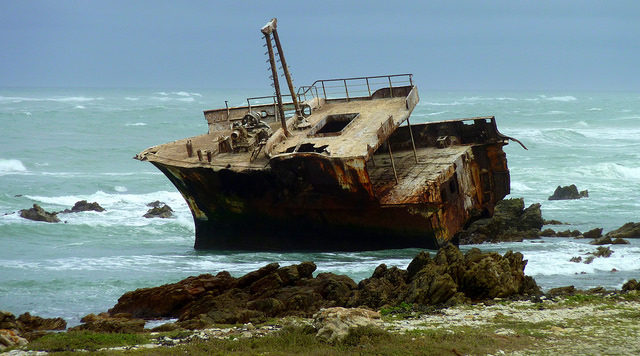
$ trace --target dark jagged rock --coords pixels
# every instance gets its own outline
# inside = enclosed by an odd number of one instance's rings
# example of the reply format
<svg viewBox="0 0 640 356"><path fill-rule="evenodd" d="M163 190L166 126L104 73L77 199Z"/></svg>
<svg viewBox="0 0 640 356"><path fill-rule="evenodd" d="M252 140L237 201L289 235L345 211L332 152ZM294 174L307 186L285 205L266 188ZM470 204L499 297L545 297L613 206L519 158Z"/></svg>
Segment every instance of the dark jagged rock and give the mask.
<svg viewBox="0 0 640 356"><path fill-rule="evenodd" d="M360 307L379 308L385 305L395 305L403 302L428 305L441 304L450 305L469 300L477 300L520 295L535 295L541 292L532 278L524 275L525 261L520 253L507 252L504 256L494 253L483 253L475 248L463 255L453 244L441 249L432 260L427 252L420 253L410 264L408 270L382 265L377 267L371 277L363 280L358 284L346 276L329 273L312 274L316 267L311 261L296 265L281 267L275 262L238 278L231 277L228 272L221 272L214 276L209 274L188 278L177 283L125 293L111 310L109 314L125 313L138 318L178 318L177 326L188 329L204 328L217 323L231 323L261 322L271 317L294 316L309 317L322 308L341 307Z"/></svg>
<svg viewBox="0 0 640 356"><path fill-rule="evenodd" d="M615 230L608 232L605 236L612 238L612 239L617 238L621 238L625 239L632 238L640 238L640 223L629 222L625 224L621 227Z"/></svg>
<svg viewBox="0 0 640 356"><path fill-rule="evenodd" d="M594 260L597 257L592 255L587 257L583 260L584 264L591 264Z"/></svg>
<svg viewBox="0 0 640 356"><path fill-rule="evenodd" d="M610 257L613 252L610 248L611 247L607 247L599 246L596 251L591 254L596 257L603 257L605 258Z"/></svg>
<svg viewBox="0 0 640 356"><path fill-rule="evenodd" d="M569 261L571 262L578 263L582 262L582 257L580 256L574 256L576 257L572 257Z"/></svg>
<svg viewBox="0 0 640 356"><path fill-rule="evenodd" d="M72 208L70 209L66 209L60 213L72 213L88 211L91 211L102 212L106 210L102 207L96 202L89 203L85 200L81 200L81 201L76 202Z"/></svg>
<svg viewBox="0 0 640 356"><path fill-rule="evenodd" d="M608 236L604 236L606 237L599 238L589 243L593 245L620 244L629 244L629 241L626 240L618 237L619 238L612 239Z"/></svg>
<svg viewBox="0 0 640 356"><path fill-rule="evenodd" d="M556 236L559 237L577 237L582 236L582 233L578 230L566 230L564 231L560 231L556 232Z"/></svg>
<svg viewBox="0 0 640 356"><path fill-rule="evenodd" d="M158 200L151 202L145 205L152 208L158 208L162 206L167 205L167 204Z"/></svg>
<svg viewBox="0 0 640 356"><path fill-rule="evenodd" d="M546 229L542 231L541 231L539 235L542 237L555 237L557 236L556 232L552 229Z"/></svg>
<svg viewBox="0 0 640 356"><path fill-rule="evenodd" d="M51 213L46 211L41 207L37 204L33 204L33 207L29 209L23 209L19 211L21 217L27 219L37 221L42 221L51 223L55 223L60 222L59 218L57 217L57 213L53 212Z"/></svg>
<svg viewBox="0 0 640 356"><path fill-rule="evenodd" d="M565 187L558 186L552 195L547 200L564 200L579 199L584 197L588 197L588 190L584 190L579 192L576 186L573 184L569 186L563 186Z"/></svg>
<svg viewBox="0 0 640 356"><path fill-rule="evenodd" d="M9 312L3 311L0 310L0 329L17 330L18 326L16 320L15 315Z"/></svg>
<svg viewBox="0 0 640 356"><path fill-rule="evenodd" d="M497 203L492 217L488 219L481 219L474 222L466 229L456 234L455 238L461 244L477 244L487 242L520 241L524 239L534 239L539 238L540 230L544 223L540 209L540 204L533 204L524 210L524 199L520 198L502 200Z"/></svg>
<svg viewBox="0 0 640 356"><path fill-rule="evenodd" d="M173 216L173 212L172 208L167 205L163 203L162 202L163 205L154 206L150 209L143 216L143 217L148 218L169 218ZM154 202L150 204L154 204L157 202Z"/></svg>
<svg viewBox="0 0 640 356"><path fill-rule="evenodd" d="M629 244L629 241L626 240L619 237L616 237L612 242L612 244Z"/></svg>
<svg viewBox="0 0 640 356"><path fill-rule="evenodd" d="M24 332L48 330L62 330L66 329L67 325L66 321L61 318L44 318L37 316L33 316L27 312L18 317L16 321L19 329Z"/></svg>
<svg viewBox="0 0 640 356"><path fill-rule="evenodd" d="M108 311L112 314L121 313L130 313L133 317L144 318L151 318L174 317L178 316L183 307L205 293L212 296L218 295L236 286L237 280L231 276L228 272L224 271L214 276L210 274L205 274L194 277L189 277L177 283L164 285L158 287L138 289L134 291L127 292L118 299L118 303L113 308Z"/></svg>
<svg viewBox="0 0 640 356"><path fill-rule="evenodd" d="M28 313L25 313L21 315L16 319L12 313L0 311L0 330L11 331L11 333L5 333L4 337L11 336L14 340L22 342L31 341L44 335L51 330L64 330L66 327L66 321L61 318L44 318L37 316L33 316ZM0 350L3 343L6 347L17 346L4 343L0 339ZM8 339L4 339L4 341L9 341Z"/></svg>
<svg viewBox="0 0 640 356"><path fill-rule="evenodd" d="M602 234L603 228L594 228L594 229L587 231L582 234L584 238L595 239L602 237Z"/></svg>
<svg viewBox="0 0 640 356"><path fill-rule="evenodd" d="M613 242L610 237L604 237L600 238L590 242L591 245L601 245L612 244Z"/></svg>
<svg viewBox="0 0 640 356"><path fill-rule="evenodd" d="M637 282L636 279L631 279L622 285L622 291L629 291L636 290L640 290L640 283Z"/></svg>
<svg viewBox="0 0 640 356"><path fill-rule="evenodd" d="M570 296L575 294L579 291L572 285L570 286L569 286L553 288L548 291L547 291L546 295L550 297L565 296Z"/></svg>
<svg viewBox="0 0 640 356"><path fill-rule="evenodd" d="M144 331L145 320L132 318L131 315L125 314L117 314L113 315L106 313L101 313L97 315L93 314L88 314L80 320L83 324L70 328L69 331L78 331L85 330L97 332L116 333L139 333Z"/></svg>

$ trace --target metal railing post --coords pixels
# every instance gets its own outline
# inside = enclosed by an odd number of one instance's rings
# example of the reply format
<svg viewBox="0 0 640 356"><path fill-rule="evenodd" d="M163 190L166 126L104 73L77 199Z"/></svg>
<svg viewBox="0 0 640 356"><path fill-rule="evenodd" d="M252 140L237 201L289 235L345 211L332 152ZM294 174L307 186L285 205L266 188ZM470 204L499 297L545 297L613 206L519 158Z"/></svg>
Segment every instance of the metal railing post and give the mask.
<svg viewBox="0 0 640 356"><path fill-rule="evenodd" d="M391 76L388 76L388 78L390 89L390 96L393 97L393 88L391 78Z"/></svg>
<svg viewBox="0 0 640 356"><path fill-rule="evenodd" d="M407 122L410 134L413 151L416 164L418 164L418 161L416 148L414 140L414 137L412 132L412 128L410 123L409 118L407 118Z"/></svg>
<svg viewBox="0 0 640 356"><path fill-rule="evenodd" d="M324 81L321 81L322 85L323 92L325 99L326 101L327 99L327 97L325 88Z"/></svg>
<svg viewBox="0 0 640 356"><path fill-rule="evenodd" d="M344 83L346 95L347 103L349 100L349 96L347 84L346 79L343 80Z"/></svg>
<svg viewBox="0 0 640 356"><path fill-rule="evenodd" d="M369 79L368 77L364 79L366 79L367 89L368 87L368 94L370 98L371 96L371 91L370 86Z"/></svg>
<svg viewBox="0 0 640 356"><path fill-rule="evenodd" d="M396 183L397 185L398 183L398 179L397 172L395 167L394 158L392 152L390 143L388 139L387 138L386 144L387 142L388 150L388 151L392 165L393 170Z"/></svg>

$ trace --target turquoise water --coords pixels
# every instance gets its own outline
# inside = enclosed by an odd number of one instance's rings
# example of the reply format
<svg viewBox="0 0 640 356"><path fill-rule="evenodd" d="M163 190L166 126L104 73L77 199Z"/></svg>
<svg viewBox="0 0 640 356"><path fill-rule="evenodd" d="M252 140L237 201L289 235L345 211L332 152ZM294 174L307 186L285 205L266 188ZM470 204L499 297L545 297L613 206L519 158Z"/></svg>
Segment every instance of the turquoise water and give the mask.
<svg viewBox="0 0 640 356"><path fill-rule="evenodd" d="M285 265L313 259L319 270L346 274L357 280L368 277L380 262L405 268L418 250L412 249L351 253L275 253L199 252L193 251L194 230L189 209L169 181L150 164L131 159L135 154L150 146L206 132L202 110L243 103L244 97L267 94L259 90L244 91L123 89L0 89L0 309L18 314L28 311L41 316L62 316L73 325L86 313L106 311L127 290L174 282L191 275L227 270L237 276L273 261ZM640 93L421 93L421 100L412 117L412 123L495 114L500 132L523 141L529 151L512 142L506 149L512 180L512 197L524 197L526 204L541 203L544 217L572 223L559 228L586 230L602 226L607 232L629 221L640 221ZM503 252L509 249L521 251L529 261L526 271L545 288L571 284L584 288L600 285L619 288L625 279L640 277L640 241L625 246L613 246L614 254L608 259L597 259L590 265L567 262L570 258L594 249L583 241L567 239L543 239L543 241L478 246L482 249ZM65 223L51 224L23 220L15 212L37 203L49 211L60 211L83 199L100 203L107 211L59 215ZM590 198L573 201L548 201L556 186L570 184L589 190ZM176 219L143 219L149 201L162 200L175 209Z"/></svg>

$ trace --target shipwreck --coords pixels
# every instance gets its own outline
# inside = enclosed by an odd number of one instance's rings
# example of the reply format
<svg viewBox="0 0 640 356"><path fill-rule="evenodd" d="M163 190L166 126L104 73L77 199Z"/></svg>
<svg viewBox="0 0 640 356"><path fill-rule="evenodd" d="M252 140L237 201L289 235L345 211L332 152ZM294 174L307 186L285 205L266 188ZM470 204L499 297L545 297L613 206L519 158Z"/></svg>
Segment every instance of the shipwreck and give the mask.
<svg viewBox="0 0 640 356"><path fill-rule="evenodd" d="M496 203L510 192L510 178L503 146L511 139L497 131L495 117L478 117L426 123L410 123L410 116L420 99L412 74L403 74L319 80L308 86L294 88L277 31L277 22L274 18L262 28L275 92L273 96L247 98L246 105L203 111L208 124L208 133L152 147L136 155L136 159L150 162L163 172L185 198L195 220L195 249L246 250L305 250L344 251L401 248L437 248L455 239L455 234L474 219L491 216ZM277 63L279 59L289 94L281 93Z"/></svg>

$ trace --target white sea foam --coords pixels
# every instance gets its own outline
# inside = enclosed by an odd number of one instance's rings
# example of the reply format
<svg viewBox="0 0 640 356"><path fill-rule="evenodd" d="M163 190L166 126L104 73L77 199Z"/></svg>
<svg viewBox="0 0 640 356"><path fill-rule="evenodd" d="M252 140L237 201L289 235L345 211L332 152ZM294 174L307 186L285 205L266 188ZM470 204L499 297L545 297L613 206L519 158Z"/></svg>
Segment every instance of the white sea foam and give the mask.
<svg viewBox="0 0 640 356"><path fill-rule="evenodd" d="M85 109L86 107L82 105L78 105L74 107L77 109Z"/></svg>
<svg viewBox="0 0 640 356"><path fill-rule="evenodd" d="M544 96L545 100L551 101L568 102L576 101L577 99L576 97L572 96L556 96L552 97L545 97Z"/></svg>
<svg viewBox="0 0 640 356"><path fill-rule="evenodd" d="M602 108L594 107L592 108L590 108L586 111L602 111Z"/></svg>
<svg viewBox="0 0 640 356"><path fill-rule="evenodd" d="M590 167L586 167L586 170L590 171L589 173L593 174L599 177L604 178L620 180L624 180L636 182L640 182L640 167L630 167L615 163L605 162L607 163L600 163L595 166Z"/></svg>
<svg viewBox="0 0 640 356"><path fill-rule="evenodd" d="M0 159L0 175L14 174L27 172L27 170L23 163L19 160L15 159Z"/></svg>
<svg viewBox="0 0 640 356"><path fill-rule="evenodd" d="M136 101L140 100L139 98L135 97L125 97L125 100L130 101Z"/></svg>
<svg viewBox="0 0 640 356"><path fill-rule="evenodd" d="M446 103L440 102L425 102L424 104L420 104L418 105L435 106L450 106L467 105L471 105L474 103L464 103L456 101L451 102Z"/></svg>
<svg viewBox="0 0 640 356"><path fill-rule="evenodd" d="M137 122L135 123L130 123L124 124L127 126L146 126L147 124L143 122Z"/></svg>
<svg viewBox="0 0 640 356"><path fill-rule="evenodd" d="M514 193L515 192L532 191L536 189L532 188L525 184L521 182L513 181L511 181L511 189Z"/></svg>
<svg viewBox="0 0 640 356"><path fill-rule="evenodd" d="M120 192L125 192L129 190L126 187L122 186L115 186L114 189L115 191Z"/></svg>
<svg viewBox="0 0 640 356"><path fill-rule="evenodd" d="M160 191L146 194L123 194L123 192L109 193L98 191L92 194L84 195L48 196L35 196L27 195L26 197L39 203L58 206L60 209L72 207L77 201L84 200L91 202L98 202L106 211L101 213L93 212L61 214L61 219L66 220L69 224L99 226L140 226L170 224L178 224L189 229L194 228L190 212L182 196L177 192ZM149 208L146 204L157 200L167 203L174 211L175 218L170 219L149 219L142 217Z"/></svg>
<svg viewBox="0 0 640 356"><path fill-rule="evenodd" d="M48 97L44 98L26 97L12 97L0 96L0 102L10 102L14 103L27 102L40 102L44 101L55 102L88 102L98 100L104 100L104 97L86 97L82 96L60 97Z"/></svg>

